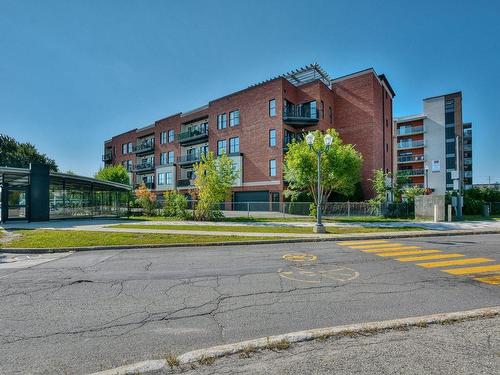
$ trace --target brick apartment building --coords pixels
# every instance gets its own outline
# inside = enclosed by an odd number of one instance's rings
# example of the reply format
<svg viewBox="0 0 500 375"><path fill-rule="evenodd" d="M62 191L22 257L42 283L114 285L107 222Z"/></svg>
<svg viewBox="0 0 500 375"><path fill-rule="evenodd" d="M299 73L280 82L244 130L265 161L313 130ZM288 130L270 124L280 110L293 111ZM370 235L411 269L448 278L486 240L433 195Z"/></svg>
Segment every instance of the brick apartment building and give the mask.
<svg viewBox="0 0 500 375"><path fill-rule="evenodd" d="M187 192L193 188L193 164L199 161L202 154L210 150L217 154L224 152L231 158L239 174L232 190L233 202L282 202L286 183L283 179L283 160L287 145L292 139L301 137L306 132L318 129L323 131L333 127L338 131L344 142L353 144L363 154L362 185L363 194L367 198L373 195L369 181L375 169L393 170L393 135L392 100L395 94L385 76L379 75L371 68L332 80L319 65L315 64L251 86L245 89L211 101L205 106L161 119L148 126L130 130L105 141L103 159L105 165L122 164L128 168L132 181L136 184L143 182L150 188L159 193L171 189Z"/></svg>
<svg viewBox="0 0 500 375"><path fill-rule="evenodd" d="M451 190L468 189L472 187L472 124L462 122L462 92L456 92L433 97L422 100L424 109L422 114L400 117L395 119L394 150L396 168L398 173L409 177L409 185L415 185L428 188L439 195Z"/></svg>

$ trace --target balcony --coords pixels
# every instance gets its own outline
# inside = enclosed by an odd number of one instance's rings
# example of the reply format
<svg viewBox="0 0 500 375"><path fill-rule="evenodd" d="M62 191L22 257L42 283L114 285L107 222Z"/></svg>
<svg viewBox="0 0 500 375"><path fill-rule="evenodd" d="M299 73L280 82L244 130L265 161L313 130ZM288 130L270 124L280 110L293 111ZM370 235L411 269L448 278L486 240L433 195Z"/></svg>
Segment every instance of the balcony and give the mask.
<svg viewBox="0 0 500 375"><path fill-rule="evenodd" d="M183 146L187 146L203 142L208 141L208 124L205 123L200 125L188 128L186 131L177 134L177 141Z"/></svg>
<svg viewBox="0 0 500 375"><path fill-rule="evenodd" d="M424 159L424 155L405 155L397 157L398 163L406 163L419 162L423 162L425 158Z"/></svg>
<svg viewBox="0 0 500 375"><path fill-rule="evenodd" d="M472 158L464 158L464 165L472 165Z"/></svg>
<svg viewBox="0 0 500 375"><path fill-rule="evenodd" d="M186 187L194 186L194 180L192 179L186 178L188 179L181 179L177 180L177 187L181 188Z"/></svg>
<svg viewBox="0 0 500 375"><path fill-rule="evenodd" d="M399 150L403 149L407 149L424 147L425 145L425 141L423 140L412 140L414 141L404 142L399 142L397 146L397 147Z"/></svg>
<svg viewBox="0 0 500 375"><path fill-rule="evenodd" d="M472 129L465 129L464 132L464 137L465 139L470 138L472 138Z"/></svg>
<svg viewBox="0 0 500 375"><path fill-rule="evenodd" d="M409 126L405 127L402 127L398 128L397 134L398 136L407 135L411 135L423 133L425 132L424 126Z"/></svg>
<svg viewBox="0 0 500 375"><path fill-rule="evenodd" d="M197 152L199 153L195 153L178 156L176 164L182 167L191 166L192 164L200 162L202 157L206 153Z"/></svg>
<svg viewBox="0 0 500 375"><path fill-rule="evenodd" d="M134 168L134 171L137 173L144 173L155 170L154 169L154 163L150 162L146 162L144 163L136 164Z"/></svg>
<svg viewBox="0 0 500 375"><path fill-rule="evenodd" d="M134 153L138 154L150 152L154 151L154 141L152 140L146 140L148 141L139 142L135 145L133 149Z"/></svg>
<svg viewBox="0 0 500 375"><path fill-rule="evenodd" d="M102 156L102 161L105 162L111 162L113 157L112 158L112 154L111 152L107 152L103 155Z"/></svg>
<svg viewBox="0 0 500 375"><path fill-rule="evenodd" d="M150 190L152 190L156 187L155 186L154 182L141 182L134 185L134 189L138 189L140 186L145 185L146 188Z"/></svg>
<svg viewBox="0 0 500 375"><path fill-rule="evenodd" d="M464 144L463 149L463 150L467 152L468 150L469 152L472 151L472 144Z"/></svg>
<svg viewBox="0 0 500 375"><path fill-rule="evenodd" d="M423 169L409 169L407 170L399 170L398 172L398 176L405 176L409 177L418 176L422 176L425 174L425 170Z"/></svg>
<svg viewBox="0 0 500 375"><path fill-rule="evenodd" d="M312 110L310 105L289 105L284 108L283 113L283 122L287 124L295 127L299 127L316 125L319 120L318 110L314 108Z"/></svg>

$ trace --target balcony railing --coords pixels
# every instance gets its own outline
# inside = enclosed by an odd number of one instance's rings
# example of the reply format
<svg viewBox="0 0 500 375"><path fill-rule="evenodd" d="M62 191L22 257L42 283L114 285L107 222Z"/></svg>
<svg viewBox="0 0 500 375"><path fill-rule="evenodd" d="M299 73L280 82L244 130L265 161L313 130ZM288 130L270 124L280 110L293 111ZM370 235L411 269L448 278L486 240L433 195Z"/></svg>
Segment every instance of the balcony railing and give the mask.
<svg viewBox="0 0 500 375"><path fill-rule="evenodd" d="M185 187L194 186L194 180L192 179L186 178L188 179L181 179L177 180L177 187Z"/></svg>
<svg viewBox="0 0 500 375"><path fill-rule="evenodd" d="M398 157L398 163L399 163L420 162L425 160L424 155L404 155Z"/></svg>
<svg viewBox="0 0 500 375"><path fill-rule="evenodd" d="M186 131L177 134L177 139L180 144L184 146L194 144L208 139L208 128L207 124L203 124L188 128Z"/></svg>
<svg viewBox="0 0 500 375"><path fill-rule="evenodd" d="M104 162L108 162L112 161L112 153L104 153L106 154L102 155L102 161Z"/></svg>
<svg viewBox="0 0 500 375"><path fill-rule="evenodd" d="M472 158L464 158L464 165L472 165Z"/></svg>
<svg viewBox="0 0 500 375"><path fill-rule="evenodd" d="M405 142L399 142L397 148L400 149L406 149L413 148L424 147L425 145L425 144L424 140L413 140L415 141Z"/></svg>
<svg viewBox="0 0 500 375"><path fill-rule="evenodd" d="M138 189L140 186L145 185L146 187L147 188L151 190L155 188L155 186L154 182L139 182L134 185L134 189Z"/></svg>
<svg viewBox="0 0 500 375"><path fill-rule="evenodd" d="M472 144L464 144L463 149L465 151L472 151Z"/></svg>
<svg viewBox="0 0 500 375"><path fill-rule="evenodd" d="M182 166L183 165L188 165L196 163L201 161L202 156L206 154L205 153L197 152L199 153L188 154L177 157L177 164Z"/></svg>
<svg viewBox="0 0 500 375"><path fill-rule="evenodd" d="M464 138L471 138L472 136L472 129L465 129L464 132Z"/></svg>
<svg viewBox="0 0 500 375"><path fill-rule="evenodd" d="M424 126L410 126L406 127L402 127L398 128L398 130L397 135L410 135L414 134L423 133L424 131Z"/></svg>
<svg viewBox="0 0 500 375"><path fill-rule="evenodd" d="M425 174L425 170L423 169L411 169L407 170L399 170L398 173L399 176L420 176Z"/></svg>
<svg viewBox="0 0 500 375"><path fill-rule="evenodd" d="M137 173L143 173L149 171L154 170L154 163L150 162L146 162L144 163L136 164L134 168L134 171Z"/></svg>
<svg viewBox="0 0 500 375"><path fill-rule="evenodd" d="M154 141L152 140L147 140L149 141L140 142L135 145L133 151L136 153L142 153L149 152L154 150Z"/></svg>
<svg viewBox="0 0 500 375"><path fill-rule="evenodd" d="M289 105L284 107L283 114L283 121L290 125L313 125L317 123L319 119L319 113L317 109L313 109L308 105Z"/></svg>

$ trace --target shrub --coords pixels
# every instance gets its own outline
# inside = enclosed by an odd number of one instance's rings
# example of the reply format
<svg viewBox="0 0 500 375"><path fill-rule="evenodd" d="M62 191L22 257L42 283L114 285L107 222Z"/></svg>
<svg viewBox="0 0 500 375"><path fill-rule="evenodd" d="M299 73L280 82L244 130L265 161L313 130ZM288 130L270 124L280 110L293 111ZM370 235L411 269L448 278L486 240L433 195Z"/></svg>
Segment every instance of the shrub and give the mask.
<svg viewBox="0 0 500 375"><path fill-rule="evenodd" d="M156 194L152 192L146 187L144 183L139 186L139 188L135 190L136 202L139 206L143 208L144 212L143 213L147 216L151 216L155 215L156 211Z"/></svg>
<svg viewBox="0 0 500 375"><path fill-rule="evenodd" d="M187 210L188 206L188 202L187 197L175 190L174 190L164 192L164 201L163 216L168 217L175 218L184 219L188 217Z"/></svg>

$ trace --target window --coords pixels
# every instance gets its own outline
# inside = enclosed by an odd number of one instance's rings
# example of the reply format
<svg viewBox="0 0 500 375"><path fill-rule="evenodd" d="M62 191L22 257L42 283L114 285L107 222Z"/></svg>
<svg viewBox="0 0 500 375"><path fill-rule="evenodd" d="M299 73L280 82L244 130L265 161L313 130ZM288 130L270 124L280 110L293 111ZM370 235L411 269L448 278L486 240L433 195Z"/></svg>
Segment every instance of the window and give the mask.
<svg viewBox="0 0 500 375"><path fill-rule="evenodd" d="M161 132L160 137L160 144L164 144L167 143L167 133L165 132Z"/></svg>
<svg viewBox="0 0 500 375"><path fill-rule="evenodd" d="M232 126L236 126L240 124L240 114L239 110L236 110L229 113L229 125Z"/></svg>
<svg viewBox="0 0 500 375"><path fill-rule="evenodd" d="M276 101L275 99L271 99L269 102L269 116L272 117L276 116Z"/></svg>
<svg viewBox="0 0 500 375"><path fill-rule="evenodd" d="M168 185L172 185L173 182L172 177L172 172L166 172L165 175L165 184Z"/></svg>
<svg viewBox="0 0 500 375"><path fill-rule="evenodd" d="M317 105L316 101L313 101L309 103L310 109L310 118L318 118L317 113Z"/></svg>
<svg viewBox="0 0 500 375"><path fill-rule="evenodd" d="M217 145L217 155L221 155L226 153L226 144L227 146L226 140L218 140Z"/></svg>
<svg viewBox="0 0 500 375"><path fill-rule="evenodd" d="M325 102L321 101L321 117L324 118L324 103Z"/></svg>
<svg viewBox="0 0 500 375"><path fill-rule="evenodd" d="M455 152L455 142L447 142L446 145L446 154L454 154Z"/></svg>
<svg viewBox="0 0 500 375"><path fill-rule="evenodd" d="M173 143L174 141L174 131L175 130L171 129L169 130L168 131L168 143Z"/></svg>
<svg viewBox="0 0 500 375"><path fill-rule="evenodd" d="M166 152L162 152L160 155L160 164L163 165L167 164L167 156Z"/></svg>
<svg viewBox="0 0 500 375"><path fill-rule="evenodd" d="M127 148L127 144L122 144L122 155L124 155L128 153Z"/></svg>
<svg viewBox="0 0 500 375"><path fill-rule="evenodd" d="M275 147L276 145L276 131L275 129L271 129L270 131L269 129L269 146L271 147Z"/></svg>
<svg viewBox="0 0 500 375"><path fill-rule="evenodd" d="M445 112L454 112L455 110L455 103L454 99L448 99L450 100L446 100L445 105Z"/></svg>
<svg viewBox="0 0 500 375"><path fill-rule="evenodd" d="M453 112L446 112L445 115L445 124L454 124L455 122L455 113Z"/></svg>
<svg viewBox="0 0 500 375"><path fill-rule="evenodd" d="M162 173L160 173L157 175L158 185L164 185L165 180L164 182L165 175Z"/></svg>
<svg viewBox="0 0 500 375"><path fill-rule="evenodd" d="M276 160L275 159L271 159L270 161L269 159L269 176L276 176L277 174Z"/></svg>
<svg viewBox="0 0 500 375"><path fill-rule="evenodd" d="M174 163L174 151L169 151L168 154L168 159L167 157L168 164L173 165Z"/></svg>
<svg viewBox="0 0 500 375"><path fill-rule="evenodd" d="M128 153L132 153L133 151L133 146L132 142L129 142L128 145Z"/></svg>
<svg viewBox="0 0 500 375"><path fill-rule="evenodd" d="M446 139L454 139L455 137L455 128L453 127L446 127L445 131Z"/></svg>
<svg viewBox="0 0 500 375"><path fill-rule="evenodd" d="M217 117L217 129L225 129L227 125L227 118L226 113L222 113L224 114L219 114Z"/></svg>
<svg viewBox="0 0 500 375"><path fill-rule="evenodd" d="M329 121L331 125L333 122L333 113L331 105L329 108Z"/></svg>
<svg viewBox="0 0 500 375"><path fill-rule="evenodd" d="M239 137L233 137L235 138L230 138L229 151L230 154L234 154L239 153Z"/></svg>

